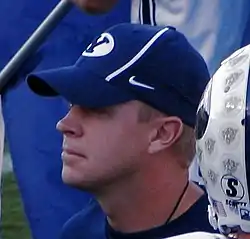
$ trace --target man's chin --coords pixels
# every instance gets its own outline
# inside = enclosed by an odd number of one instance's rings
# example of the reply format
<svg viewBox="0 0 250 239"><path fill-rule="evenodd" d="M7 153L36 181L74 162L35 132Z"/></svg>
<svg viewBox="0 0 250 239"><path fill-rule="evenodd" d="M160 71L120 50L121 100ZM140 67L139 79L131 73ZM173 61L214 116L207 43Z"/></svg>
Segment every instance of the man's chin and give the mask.
<svg viewBox="0 0 250 239"><path fill-rule="evenodd" d="M63 171L62 174L62 179L63 183L71 187L78 189L82 191L89 192L96 191L93 189L94 187L92 183L83 182L85 181L81 180L80 180L73 176L68 174L67 173Z"/></svg>
<svg viewBox="0 0 250 239"><path fill-rule="evenodd" d="M68 174L63 171L62 174L62 179L63 183L73 187L79 187L79 180L73 176Z"/></svg>

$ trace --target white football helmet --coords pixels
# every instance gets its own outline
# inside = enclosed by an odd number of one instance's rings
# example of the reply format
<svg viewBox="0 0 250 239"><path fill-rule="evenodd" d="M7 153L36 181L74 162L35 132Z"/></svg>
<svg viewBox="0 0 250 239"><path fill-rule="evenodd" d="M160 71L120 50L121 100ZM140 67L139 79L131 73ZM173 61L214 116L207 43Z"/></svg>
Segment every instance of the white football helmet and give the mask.
<svg viewBox="0 0 250 239"><path fill-rule="evenodd" d="M209 220L214 229L218 229L225 234L238 231L240 229L245 232L250 232L250 202L249 198L250 176L250 82L249 77L250 55L250 45L249 45L238 50L228 58L222 62L220 67L209 82L203 95L197 112L196 133L196 144L198 159L198 163L205 187L207 191L210 204L209 207Z"/></svg>
<svg viewBox="0 0 250 239"><path fill-rule="evenodd" d="M218 234L209 233L205 232L190 232L192 233L188 233L175 236L167 238L164 239L228 239L222 235Z"/></svg>

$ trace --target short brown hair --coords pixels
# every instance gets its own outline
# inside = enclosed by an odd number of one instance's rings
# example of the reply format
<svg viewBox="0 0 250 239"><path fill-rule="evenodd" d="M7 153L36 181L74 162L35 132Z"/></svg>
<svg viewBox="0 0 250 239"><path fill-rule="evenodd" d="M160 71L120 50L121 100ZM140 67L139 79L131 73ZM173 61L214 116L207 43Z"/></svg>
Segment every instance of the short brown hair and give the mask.
<svg viewBox="0 0 250 239"><path fill-rule="evenodd" d="M174 146L178 152L179 152L184 156L182 162L181 161L182 167L186 167L185 168L190 166L195 156L196 151L195 148L195 136L194 129L184 124L183 127L183 131L181 136Z"/></svg>
<svg viewBox="0 0 250 239"><path fill-rule="evenodd" d="M142 103L139 109L138 117L138 121L141 122L148 122L152 119L158 116L166 116L166 115L157 110L146 104Z"/></svg>

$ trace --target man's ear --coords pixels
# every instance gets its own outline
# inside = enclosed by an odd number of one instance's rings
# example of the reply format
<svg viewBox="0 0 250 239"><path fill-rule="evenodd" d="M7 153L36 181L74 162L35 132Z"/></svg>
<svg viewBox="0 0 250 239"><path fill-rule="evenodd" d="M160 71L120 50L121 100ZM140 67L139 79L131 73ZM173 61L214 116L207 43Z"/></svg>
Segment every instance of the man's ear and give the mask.
<svg viewBox="0 0 250 239"><path fill-rule="evenodd" d="M150 136L150 143L148 149L148 153L152 154L163 150L170 147L181 137L183 130L183 123L180 118L179 118L175 116L172 116L168 117L164 117L156 119L157 121L153 130Z"/></svg>

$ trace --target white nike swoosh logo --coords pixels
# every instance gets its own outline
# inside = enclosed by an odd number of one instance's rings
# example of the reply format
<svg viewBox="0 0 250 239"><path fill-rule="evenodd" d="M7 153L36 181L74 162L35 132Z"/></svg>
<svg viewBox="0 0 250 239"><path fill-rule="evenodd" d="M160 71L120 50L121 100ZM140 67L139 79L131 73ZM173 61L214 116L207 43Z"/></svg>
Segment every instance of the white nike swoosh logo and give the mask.
<svg viewBox="0 0 250 239"><path fill-rule="evenodd" d="M132 76L129 80L129 82L130 84L138 86L149 89L154 90L155 88L151 86L141 83L135 80L135 76Z"/></svg>

